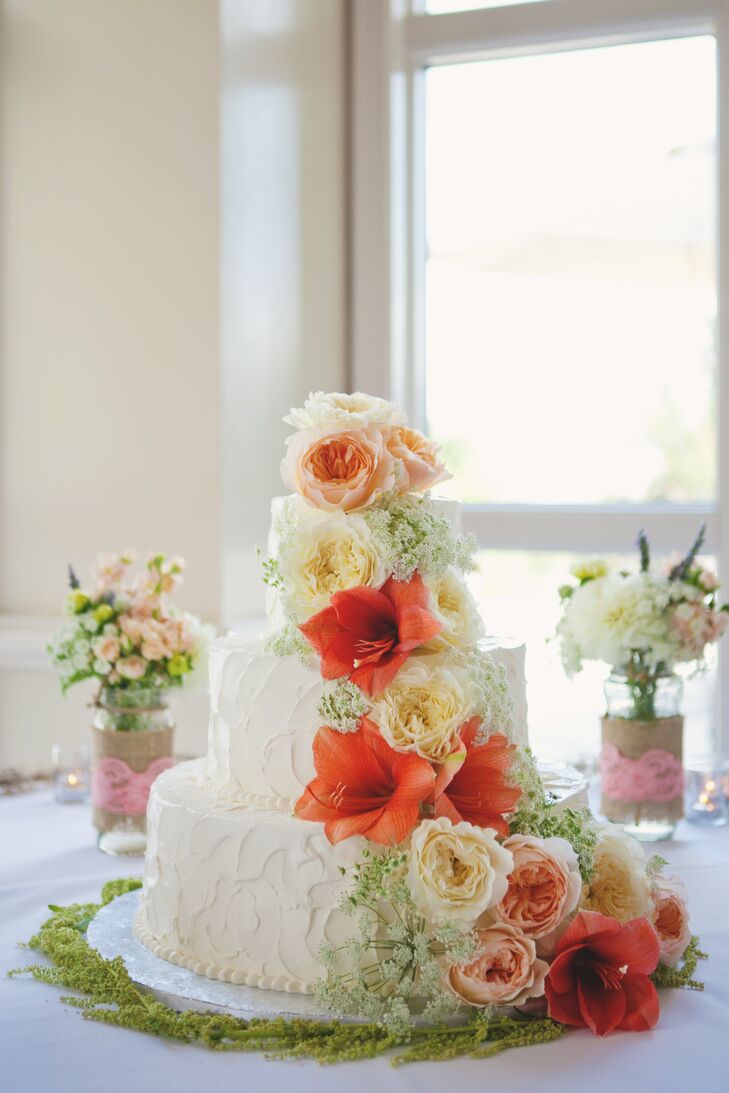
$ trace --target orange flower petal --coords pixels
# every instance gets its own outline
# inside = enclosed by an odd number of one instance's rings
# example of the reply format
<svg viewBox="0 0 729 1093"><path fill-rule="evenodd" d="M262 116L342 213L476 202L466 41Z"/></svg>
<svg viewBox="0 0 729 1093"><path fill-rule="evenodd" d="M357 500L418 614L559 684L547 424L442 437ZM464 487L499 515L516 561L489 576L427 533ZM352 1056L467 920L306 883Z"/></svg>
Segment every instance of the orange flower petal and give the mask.
<svg viewBox="0 0 729 1093"><path fill-rule="evenodd" d="M603 1036L620 1026L626 1014L626 999L622 989L607 989L598 975L588 969L582 969L577 982L577 993L580 1012L586 1024L595 1034Z"/></svg>
<svg viewBox="0 0 729 1093"><path fill-rule="evenodd" d="M383 659L376 663L363 664L352 672L349 678L356 684L370 697L375 697L384 691L394 678L402 665L408 658L408 652L392 652L387 660Z"/></svg>
<svg viewBox="0 0 729 1093"><path fill-rule="evenodd" d="M395 608L388 597L382 592L366 586L359 586L351 589L334 593L331 598L331 604L341 626L351 631L359 637L368 640L375 640L385 633L395 630L396 624Z"/></svg>
<svg viewBox="0 0 729 1093"><path fill-rule="evenodd" d="M299 627L304 636L321 657L329 645L340 633L341 629L336 613L332 607L327 607L313 616Z"/></svg>
<svg viewBox="0 0 729 1093"><path fill-rule="evenodd" d="M646 918L642 917L625 922L618 933L602 938L596 938L591 945L592 952L601 960L617 967L627 964L631 975L649 975L656 969L660 955L660 945L656 932Z"/></svg>
<svg viewBox="0 0 729 1093"><path fill-rule="evenodd" d="M622 983L622 988L626 1001L626 1013L618 1028L629 1031L645 1031L653 1029L657 1024L660 1012L659 998L655 986L647 976L641 975L632 976L626 975Z"/></svg>
<svg viewBox="0 0 729 1093"><path fill-rule="evenodd" d="M408 605L398 613L398 646L401 650L410 651L435 637L442 630L442 624L429 612L420 606Z"/></svg>

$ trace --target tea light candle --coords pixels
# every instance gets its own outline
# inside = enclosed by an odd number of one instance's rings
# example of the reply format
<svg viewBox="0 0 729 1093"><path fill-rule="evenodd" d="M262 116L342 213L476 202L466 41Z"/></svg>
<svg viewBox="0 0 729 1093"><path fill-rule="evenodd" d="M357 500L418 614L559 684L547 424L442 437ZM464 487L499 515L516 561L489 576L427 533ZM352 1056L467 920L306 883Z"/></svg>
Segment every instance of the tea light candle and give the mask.
<svg viewBox="0 0 729 1093"><path fill-rule="evenodd" d="M708 769L686 771L686 818L691 822L713 826L725 824L729 821L729 802L725 793L725 786L727 779L727 769Z"/></svg>
<svg viewBox="0 0 729 1093"><path fill-rule="evenodd" d="M59 745L54 745L52 752L53 776L53 792L55 801L59 803L84 803L88 801L90 793L90 779L87 750L82 748L74 752L67 752Z"/></svg>

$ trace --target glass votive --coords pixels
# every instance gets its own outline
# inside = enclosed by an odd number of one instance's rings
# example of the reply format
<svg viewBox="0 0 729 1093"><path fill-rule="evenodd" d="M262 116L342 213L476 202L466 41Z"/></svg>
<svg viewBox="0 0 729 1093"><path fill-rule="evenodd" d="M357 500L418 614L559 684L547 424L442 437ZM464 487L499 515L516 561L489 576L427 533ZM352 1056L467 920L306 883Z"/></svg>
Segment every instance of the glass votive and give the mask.
<svg viewBox="0 0 729 1093"><path fill-rule="evenodd" d="M74 748L70 748L57 744L52 747L52 779L54 800L59 803L86 803L90 797L90 772L88 748L84 745Z"/></svg>
<svg viewBox="0 0 729 1093"><path fill-rule="evenodd" d="M716 766L707 764L685 771L685 815L687 820L694 823L712 826L722 825L729 821L729 800L726 793L726 789L729 782L729 768L725 765Z"/></svg>

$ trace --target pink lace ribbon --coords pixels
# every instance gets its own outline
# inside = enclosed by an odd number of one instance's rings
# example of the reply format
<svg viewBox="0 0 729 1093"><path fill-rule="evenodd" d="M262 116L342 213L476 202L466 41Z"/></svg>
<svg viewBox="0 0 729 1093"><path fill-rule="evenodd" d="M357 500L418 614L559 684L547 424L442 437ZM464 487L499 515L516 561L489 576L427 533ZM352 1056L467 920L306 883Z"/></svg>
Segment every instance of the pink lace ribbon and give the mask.
<svg viewBox="0 0 729 1093"><path fill-rule="evenodd" d="M94 806L110 813L129 816L139 816L145 813L151 786L156 777L175 763L171 757L160 757L152 761L145 771L139 772L133 771L126 762L118 758L107 756L97 762L92 772L92 799Z"/></svg>
<svg viewBox="0 0 729 1093"><path fill-rule="evenodd" d="M615 744L606 741L601 748L600 769L603 793L607 796L625 802L649 801L664 804L681 796L684 788L684 775L681 761L670 752L660 749L652 749L646 752L638 759L632 759L623 755Z"/></svg>

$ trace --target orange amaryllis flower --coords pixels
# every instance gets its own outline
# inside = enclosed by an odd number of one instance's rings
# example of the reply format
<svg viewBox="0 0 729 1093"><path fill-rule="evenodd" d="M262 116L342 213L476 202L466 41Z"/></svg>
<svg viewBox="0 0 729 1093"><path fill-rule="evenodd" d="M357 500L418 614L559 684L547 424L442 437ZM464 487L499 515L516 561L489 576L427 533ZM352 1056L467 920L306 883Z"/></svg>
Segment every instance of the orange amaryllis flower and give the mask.
<svg viewBox="0 0 729 1093"><path fill-rule="evenodd" d="M372 721L364 717L355 733L342 733L325 726L318 730L313 747L316 775L295 805L295 814L302 819L324 822L326 837L333 843L359 834L373 842L390 846L401 843L419 820L419 804L433 792L434 774L429 762L412 753L400 753L391 748Z"/></svg>
<svg viewBox="0 0 729 1093"><path fill-rule="evenodd" d="M439 770L435 781L434 792L435 817L447 816L454 824L464 820L478 826L492 828L505 837L509 832L508 821L504 818L513 811L521 794L521 788L507 784L506 774L510 766L515 748L503 734L492 734L484 744L477 744L476 739L482 719L474 716L461 727L450 753Z"/></svg>
<svg viewBox="0 0 729 1093"><path fill-rule="evenodd" d="M363 585L332 594L331 604L300 626L300 630L321 657L321 674L326 680L347 676L370 697L376 696L388 686L413 649L431 640L443 626L429 611L429 593L417 570L408 582L397 582L392 577L378 590Z"/></svg>

